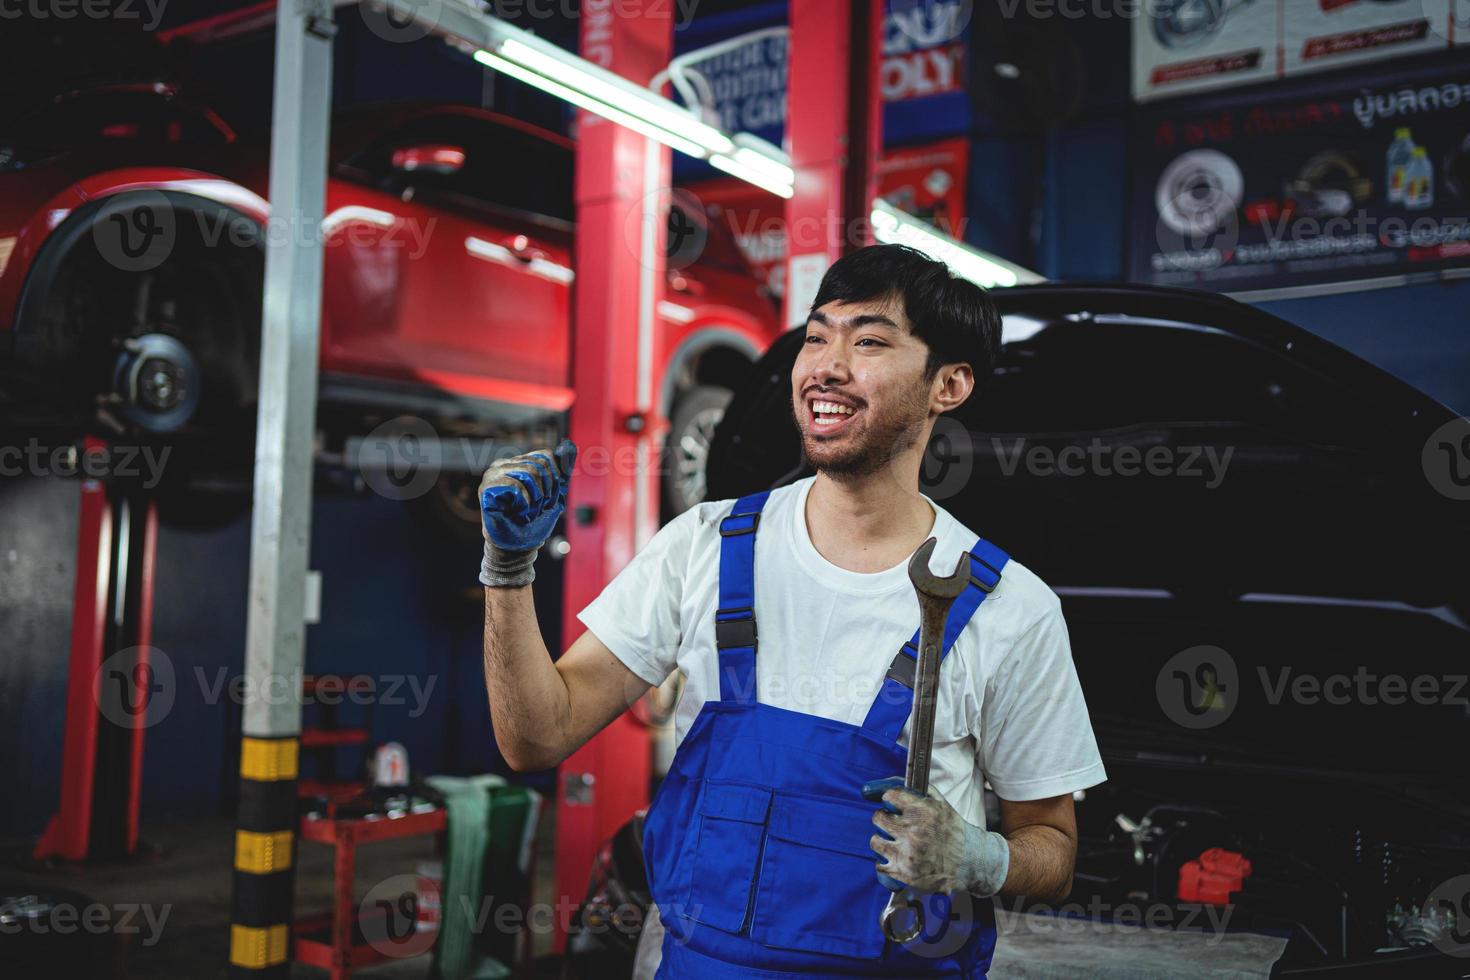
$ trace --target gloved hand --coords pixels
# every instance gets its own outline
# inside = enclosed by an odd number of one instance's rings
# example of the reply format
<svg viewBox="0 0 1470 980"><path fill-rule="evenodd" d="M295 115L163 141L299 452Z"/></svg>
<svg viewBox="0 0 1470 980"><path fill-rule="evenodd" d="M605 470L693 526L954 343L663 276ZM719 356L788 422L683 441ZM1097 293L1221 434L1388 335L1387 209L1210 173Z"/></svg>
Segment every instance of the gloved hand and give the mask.
<svg viewBox="0 0 1470 980"><path fill-rule="evenodd" d="M901 776L867 782L861 789L865 798L885 805L872 818L879 831L870 839L870 846L882 860L876 865L878 880L894 892L910 887L919 891L945 893L964 890L984 898L998 893L1009 871L1009 844L1003 835L972 826L939 795L920 796L905 787Z"/></svg>
<svg viewBox="0 0 1470 980"><path fill-rule="evenodd" d="M485 586L514 588L529 585L534 579L534 563L540 548L548 538L565 508L571 473L578 449L570 440L563 440L553 451L539 450L495 462L484 472L479 491L485 547L480 579Z"/></svg>

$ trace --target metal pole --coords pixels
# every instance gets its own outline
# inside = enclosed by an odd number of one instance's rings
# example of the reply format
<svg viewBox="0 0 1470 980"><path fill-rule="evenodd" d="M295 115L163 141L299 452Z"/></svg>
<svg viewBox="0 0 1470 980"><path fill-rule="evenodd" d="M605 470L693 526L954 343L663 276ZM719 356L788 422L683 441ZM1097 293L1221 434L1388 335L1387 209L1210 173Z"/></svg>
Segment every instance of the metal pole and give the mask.
<svg viewBox="0 0 1470 980"><path fill-rule="evenodd" d="M272 234L267 235L246 652L239 811L236 835L229 970L232 977L287 977L289 965L302 674L323 262L319 231L324 212L330 112L333 22L331 0L278 0L270 184Z"/></svg>

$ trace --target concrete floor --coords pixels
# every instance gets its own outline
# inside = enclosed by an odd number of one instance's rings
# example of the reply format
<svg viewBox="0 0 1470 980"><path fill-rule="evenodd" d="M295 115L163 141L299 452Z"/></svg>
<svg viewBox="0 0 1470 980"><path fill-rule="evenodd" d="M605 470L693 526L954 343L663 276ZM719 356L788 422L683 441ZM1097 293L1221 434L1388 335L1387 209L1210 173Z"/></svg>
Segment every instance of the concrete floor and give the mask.
<svg viewBox="0 0 1470 980"><path fill-rule="evenodd" d="M116 925L131 906L147 906L153 924L139 911L128 915L138 932L120 936L95 970L96 975L123 980L212 980L225 977L228 953L234 822L224 817L144 828L144 839L161 848L158 857L127 864L80 869L39 870L25 867L30 842L10 842L0 880L7 895L28 889L60 889L81 893L107 909ZM374 884L393 876L414 873L416 862L435 857L433 837L423 837L370 844L357 849L357 898L359 902ZM297 916L331 908L333 848L299 841L295 897ZM416 979L428 976L431 957L424 955L353 972L353 977ZM324 978L326 972L293 963L292 978ZM550 860L540 860L537 891L550 887ZM538 853L549 856L549 820L542 821ZM537 956L549 951L550 937L538 937Z"/></svg>

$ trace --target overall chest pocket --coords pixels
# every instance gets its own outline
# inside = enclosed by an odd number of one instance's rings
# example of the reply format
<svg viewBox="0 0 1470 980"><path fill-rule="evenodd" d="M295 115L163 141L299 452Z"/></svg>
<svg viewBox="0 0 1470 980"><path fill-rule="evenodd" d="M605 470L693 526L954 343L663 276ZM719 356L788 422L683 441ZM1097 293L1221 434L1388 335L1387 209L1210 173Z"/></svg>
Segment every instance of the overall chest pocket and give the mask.
<svg viewBox="0 0 1470 980"><path fill-rule="evenodd" d="M751 926L751 938L765 946L852 957L873 958L881 956L885 945L878 918L890 895L875 879L876 856L868 844L877 827L871 823L875 805L781 795L773 802Z"/></svg>
<svg viewBox="0 0 1470 980"><path fill-rule="evenodd" d="M709 781L705 783L698 809L698 827L693 853L692 878L686 906L679 912L695 921L734 933L742 932L752 898L773 791L765 787Z"/></svg>

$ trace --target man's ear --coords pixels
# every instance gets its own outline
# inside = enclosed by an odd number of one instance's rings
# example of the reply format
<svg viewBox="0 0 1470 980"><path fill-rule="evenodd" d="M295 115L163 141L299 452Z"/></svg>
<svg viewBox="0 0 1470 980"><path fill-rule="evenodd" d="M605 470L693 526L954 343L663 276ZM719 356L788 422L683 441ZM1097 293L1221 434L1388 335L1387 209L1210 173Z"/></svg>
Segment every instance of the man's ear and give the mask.
<svg viewBox="0 0 1470 980"><path fill-rule="evenodd" d="M931 408L938 415L952 410L963 404L973 392L975 384L973 370L970 364L962 362L942 366L935 377L931 395Z"/></svg>

